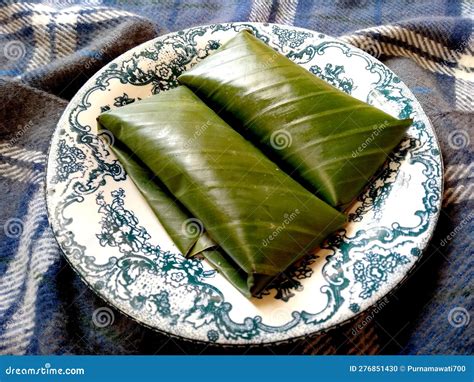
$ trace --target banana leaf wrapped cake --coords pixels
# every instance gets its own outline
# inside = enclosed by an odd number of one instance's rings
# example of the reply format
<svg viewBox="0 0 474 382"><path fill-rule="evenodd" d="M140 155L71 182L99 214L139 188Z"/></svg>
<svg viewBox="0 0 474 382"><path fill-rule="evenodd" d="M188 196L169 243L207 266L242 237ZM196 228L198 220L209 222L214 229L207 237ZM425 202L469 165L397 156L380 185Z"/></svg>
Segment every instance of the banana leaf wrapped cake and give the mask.
<svg viewBox="0 0 474 382"><path fill-rule="evenodd" d="M201 253L243 293L247 296L259 294L264 287L290 265L316 247L326 236L340 227L345 221L344 215L322 201L281 170L261 152L234 130L186 87L180 87L103 114L98 119L100 126L112 132L118 143L113 149L131 177L183 254L190 255ZM191 220L204 228L198 235L187 232L186 225Z"/></svg>
<svg viewBox="0 0 474 382"><path fill-rule="evenodd" d="M259 147L287 172L311 191L333 206L343 208L355 198L386 159L387 155L397 146L412 121L408 119L399 120L374 107L356 99L337 89L277 52L254 36L245 29L214 53L180 76L179 81L190 88L237 130Z"/></svg>
<svg viewBox="0 0 474 382"><path fill-rule="evenodd" d="M182 86L102 114L98 118L99 128L109 130L115 137L113 151L180 251L186 256L201 255L247 297L258 295L293 263L316 248L326 237L344 224L345 216L340 210L357 196L400 140L412 120L399 120L338 90L274 51L247 31L243 31L193 68L179 77Z"/></svg>

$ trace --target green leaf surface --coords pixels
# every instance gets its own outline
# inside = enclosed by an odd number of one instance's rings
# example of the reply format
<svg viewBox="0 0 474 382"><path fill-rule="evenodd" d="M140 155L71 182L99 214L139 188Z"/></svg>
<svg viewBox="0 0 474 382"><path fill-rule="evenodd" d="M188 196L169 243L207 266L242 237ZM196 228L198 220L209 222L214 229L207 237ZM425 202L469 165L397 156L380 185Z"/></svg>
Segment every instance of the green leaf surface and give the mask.
<svg viewBox="0 0 474 382"><path fill-rule="evenodd" d="M180 251L185 255L191 257L197 255L201 255L207 259L209 263L221 273L242 293L248 297L252 296L247 283L248 276L237 267L209 236L205 231L197 235L187 235L184 228L186 223L195 219L179 201L174 198L149 168L125 146L117 140L111 149L119 160L127 173L134 183Z"/></svg>
<svg viewBox="0 0 474 382"><path fill-rule="evenodd" d="M175 199L188 212L181 215L174 210L173 214L162 213L157 205L155 213L168 231L181 227L190 216L200 220L210 238L219 245L220 249L208 250L209 246L203 245L203 255L220 270L246 295L259 293L265 285L295 261L312 250L329 234L342 226L346 219L343 215L316 197L282 171L261 152L226 123L186 87L180 87L138 102L101 114L98 119L100 125L113 133L116 142L120 142L152 172L171 196L171 203L176 204ZM147 184L151 176L137 171L137 167L131 166L130 173L136 184ZM183 240L182 247L188 250L194 246L175 232L176 240ZM150 195L148 187L142 185L138 187L143 195ZM145 196L150 200L159 200L161 196ZM171 216L172 223L164 223ZM122 164L127 160L122 157Z"/></svg>
<svg viewBox="0 0 474 382"><path fill-rule="evenodd" d="M179 201L173 196L147 166L122 143L119 141L114 143L112 150L121 163L127 173L133 181L171 238L178 248L185 256L189 256L217 246L206 234L189 235L184 228L185 222L190 221L193 217Z"/></svg>
<svg viewBox="0 0 474 382"><path fill-rule="evenodd" d="M398 144L412 121L408 119L399 120L376 108L356 99L337 89L277 52L255 37L248 31L242 31L217 51L180 76L179 81L190 88L235 129L259 147L285 171L311 191L332 205L340 207L346 205L356 197Z"/></svg>

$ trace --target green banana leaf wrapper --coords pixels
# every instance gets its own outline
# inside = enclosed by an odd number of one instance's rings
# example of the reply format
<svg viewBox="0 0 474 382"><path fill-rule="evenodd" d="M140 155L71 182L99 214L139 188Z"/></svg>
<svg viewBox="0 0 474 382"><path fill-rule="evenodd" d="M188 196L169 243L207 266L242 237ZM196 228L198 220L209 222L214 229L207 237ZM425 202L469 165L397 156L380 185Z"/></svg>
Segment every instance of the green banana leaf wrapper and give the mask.
<svg viewBox="0 0 474 382"><path fill-rule="evenodd" d="M384 162L389 154L400 142L412 120L399 120L376 108L354 98L332 86L271 48L245 29L240 32L211 55L180 76L177 80L190 88L234 128L260 148L285 171L310 190L335 207L344 208L356 197Z"/></svg>
<svg viewBox="0 0 474 382"><path fill-rule="evenodd" d="M257 295L276 277L286 270L290 265L315 248L326 237L344 224L345 216L319 199L285 173L254 146L233 129L186 87L180 87L102 114L98 117L99 127L110 131L115 139L113 150L164 227L183 254L189 256L201 254L246 296ZM189 230L189 224L194 224L193 230Z"/></svg>

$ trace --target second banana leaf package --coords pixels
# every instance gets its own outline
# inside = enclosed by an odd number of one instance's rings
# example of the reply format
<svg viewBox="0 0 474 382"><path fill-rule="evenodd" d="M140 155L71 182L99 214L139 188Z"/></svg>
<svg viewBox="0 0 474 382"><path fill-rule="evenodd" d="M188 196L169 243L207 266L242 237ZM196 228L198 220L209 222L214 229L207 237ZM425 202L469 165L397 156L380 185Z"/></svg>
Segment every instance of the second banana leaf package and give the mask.
<svg viewBox="0 0 474 382"><path fill-rule="evenodd" d="M202 255L245 296L258 296L267 286L293 263L316 248L325 238L344 224L346 216L336 208L354 199L397 144L411 122L398 120L337 90L277 53L245 30L181 77L182 86L102 114L98 117L99 127L110 131L116 139L112 149L180 251L186 256ZM352 146L358 147L382 122L385 126L364 157L351 158ZM282 148L272 143L271 134L282 129L292 137L291 146ZM196 222L201 229L190 233L185 227L190 222ZM346 161L356 162L346 167Z"/></svg>

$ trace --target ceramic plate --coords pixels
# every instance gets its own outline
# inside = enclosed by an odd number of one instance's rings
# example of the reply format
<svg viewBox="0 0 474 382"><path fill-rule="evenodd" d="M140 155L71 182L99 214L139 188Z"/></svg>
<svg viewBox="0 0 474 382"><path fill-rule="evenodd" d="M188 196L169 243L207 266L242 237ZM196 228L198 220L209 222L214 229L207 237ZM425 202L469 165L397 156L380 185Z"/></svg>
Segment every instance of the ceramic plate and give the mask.
<svg viewBox="0 0 474 382"><path fill-rule="evenodd" d="M50 220L57 240L72 266L92 289L113 306L141 323L166 333L196 341L244 345L285 341L333 327L374 305L402 281L416 264L432 233L439 213L442 188L442 161L436 137L428 119L413 95L395 74L373 57L343 42L317 32L275 24L235 23L198 27L166 35L147 42L123 54L94 75L71 101L59 122L52 141L47 171L47 201ZM338 88L399 118L413 117L414 122L406 137L375 179L349 211L349 221L343 233L331 237L313 254L291 269L292 280L279 288L268 290L262 298L246 299L203 260L183 258L109 148L113 143L113 135L97 135L96 118L101 112L131 103L177 86L177 77L201 59L212 53L244 27L252 29L255 35L297 63Z"/></svg>

